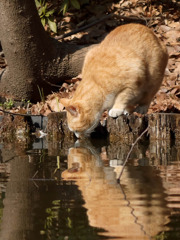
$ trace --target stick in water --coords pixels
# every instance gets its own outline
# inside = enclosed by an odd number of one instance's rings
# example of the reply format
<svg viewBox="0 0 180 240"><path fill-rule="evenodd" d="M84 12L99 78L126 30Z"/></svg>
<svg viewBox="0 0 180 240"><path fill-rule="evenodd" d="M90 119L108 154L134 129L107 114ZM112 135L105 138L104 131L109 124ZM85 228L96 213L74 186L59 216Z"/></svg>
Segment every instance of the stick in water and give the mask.
<svg viewBox="0 0 180 240"><path fill-rule="evenodd" d="M132 143L130 151L129 151L127 156L123 164L122 169L117 180L119 183L120 181L120 179L122 175L126 164L130 156L130 154L131 154L134 147L144 134L148 131L148 127L139 135L141 136L138 136L134 143Z"/></svg>

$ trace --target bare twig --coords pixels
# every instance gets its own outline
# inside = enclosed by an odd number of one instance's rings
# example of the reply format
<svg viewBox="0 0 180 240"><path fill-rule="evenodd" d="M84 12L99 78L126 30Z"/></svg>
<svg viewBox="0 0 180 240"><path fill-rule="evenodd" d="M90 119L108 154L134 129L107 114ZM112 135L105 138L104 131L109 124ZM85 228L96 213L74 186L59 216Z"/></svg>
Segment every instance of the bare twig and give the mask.
<svg viewBox="0 0 180 240"><path fill-rule="evenodd" d="M149 128L148 127L139 135L141 136L138 136L134 143L132 143L130 151L129 151L125 160L123 164L122 169L117 180L119 183L120 181L120 179L122 175L126 164L130 156L130 154L131 154L134 147L141 138L148 130Z"/></svg>
<svg viewBox="0 0 180 240"><path fill-rule="evenodd" d="M59 40L62 39L63 39L70 36L75 34L79 32L81 32L95 25L108 19L112 17L113 17L114 14L110 14L108 15L107 15L100 19L95 21L80 28L74 30L66 34L64 34L60 36L55 37L55 39Z"/></svg>
<svg viewBox="0 0 180 240"><path fill-rule="evenodd" d="M75 79L65 80L62 82L73 83L74 83L81 80L81 78L73 78ZM61 85L54 84L49 82L50 81L44 80L47 84L53 87L60 88L62 87L62 83Z"/></svg>
<svg viewBox="0 0 180 240"><path fill-rule="evenodd" d="M79 32L81 32L93 26L105 21L110 18L117 18L126 20L146 22L151 19L149 18L144 18L129 16L130 17L120 15L112 14L108 14L110 15L106 15L100 19L97 20L80 28L74 30L66 34L64 34L60 36L55 37L55 39L60 40L75 34Z"/></svg>

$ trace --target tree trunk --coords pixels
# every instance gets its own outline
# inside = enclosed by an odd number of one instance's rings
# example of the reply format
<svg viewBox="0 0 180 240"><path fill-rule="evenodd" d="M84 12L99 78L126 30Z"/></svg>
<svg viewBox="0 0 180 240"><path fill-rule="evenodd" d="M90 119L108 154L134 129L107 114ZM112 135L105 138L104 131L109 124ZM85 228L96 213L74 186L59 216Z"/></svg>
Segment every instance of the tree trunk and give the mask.
<svg viewBox="0 0 180 240"><path fill-rule="evenodd" d="M0 18L1 25L0 38L2 46L8 66L2 73L0 77L0 91L1 97L9 97L17 100L26 99L36 100L39 98L38 87L43 88L44 93L46 94L52 91L52 87L48 83L57 83L67 78L71 78L80 73L84 57L89 47L85 47L71 44L60 43L56 40L49 37L42 26L34 1L24 0L0 0L0 7L1 11Z"/></svg>

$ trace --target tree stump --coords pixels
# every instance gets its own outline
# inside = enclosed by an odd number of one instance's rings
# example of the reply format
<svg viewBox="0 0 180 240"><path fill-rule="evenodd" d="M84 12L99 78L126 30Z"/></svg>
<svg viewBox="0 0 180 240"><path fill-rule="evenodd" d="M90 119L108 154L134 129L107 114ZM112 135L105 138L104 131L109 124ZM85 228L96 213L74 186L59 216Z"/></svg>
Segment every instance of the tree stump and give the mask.
<svg viewBox="0 0 180 240"><path fill-rule="evenodd" d="M148 116L148 122L150 138L152 140L156 139L167 140L176 139L176 140L180 139L180 114L168 113L156 113L158 114L153 114Z"/></svg>
<svg viewBox="0 0 180 240"><path fill-rule="evenodd" d="M107 131L109 132L110 140L111 141L133 142L145 129L148 125L149 129L149 135L150 141L156 140L157 139L162 140L166 140L171 141L169 140L175 139L176 141L180 140L180 114L168 113L156 113L149 115L145 115L141 117L139 117L135 115L123 116L123 115L117 118L118 119L113 119L109 117L107 120Z"/></svg>
<svg viewBox="0 0 180 240"><path fill-rule="evenodd" d="M53 112L55 113L50 113L48 116L47 126L46 129L49 141L64 141L68 140L68 142L73 141L74 141L74 136L73 132L70 132L69 128L68 128L66 116L66 112Z"/></svg>
<svg viewBox="0 0 180 240"><path fill-rule="evenodd" d="M113 142L119 141L126 142L132 142L145 130L148 125L148 120L147 116L145 116L139 117L135 115L131 115L127 116L126 115L122 115L115 119L108 117L107 122L107 130L109 134L110 141Z"/></svg>

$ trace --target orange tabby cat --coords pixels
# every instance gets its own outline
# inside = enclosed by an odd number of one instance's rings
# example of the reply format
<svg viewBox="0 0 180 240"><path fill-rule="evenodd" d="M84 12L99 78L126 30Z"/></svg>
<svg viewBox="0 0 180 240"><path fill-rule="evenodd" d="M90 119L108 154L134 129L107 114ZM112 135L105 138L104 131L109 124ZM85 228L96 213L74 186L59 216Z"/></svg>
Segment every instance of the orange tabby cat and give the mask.
<svg viewBox="0 0 180 240"><path fill-rule="evenodd" d="M152 99L158 90L162 82L166 65L167 65L168 57L167 51L165 47L149 28L139 24L128 24L116 28L98 45L91 49L86 55L82 72L82 80L77 89L72 99L61 99L62 104L64 105L67 111L67 116L69 129L75 133L77 137L91 133L98 123L103 110L110 109L109 116L116 117L122 114L131 113L134 111L137 106L141 107L142 114L146 112Z"/></svg>

